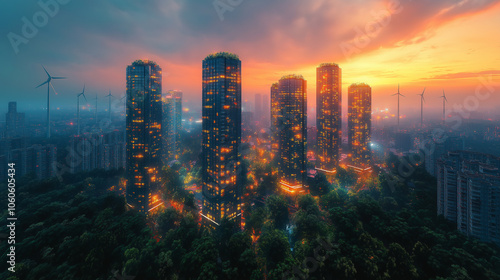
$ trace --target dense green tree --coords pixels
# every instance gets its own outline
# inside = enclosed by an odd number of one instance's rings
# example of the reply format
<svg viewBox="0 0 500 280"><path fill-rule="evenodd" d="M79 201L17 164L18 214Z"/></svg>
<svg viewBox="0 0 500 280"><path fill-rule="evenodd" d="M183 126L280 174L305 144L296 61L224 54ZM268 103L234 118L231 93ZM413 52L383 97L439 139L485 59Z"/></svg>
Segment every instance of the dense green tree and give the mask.
<svg viewBox="0 0 500 280"><path fill-rule="evenodd" d="M273 222L277 229L285 229L285 227L289 221L288 203L283 196L275 195L271 195L266 201L266 205L269 217Z"/></svg>
<svg viewBox="0 0 500 280"><path fill-rule="evenodd" d="M325 194L328 193L331 188L331 185L324 174L318 172L314 178L308 180L309 182L309 190L313 196L320 196Z"/></svg>
<svg viewBox="0 0 500 280"><path fill-rule="evenodd" d="M338 181L340 186L342 187L346 187L353 186L356 182L358 178L358 177L356 173L353 169L349 168L350 169L345 169L339 166L338 168L337 166L336 178Z"/></svg>
<svg viewBox="0 0 500 280"><path fill-rule="evenodd" d="M260 233L265 221L267 217L267 213L265 208L263 207L255 207L253 210L252 208L250 214L249 212L249 217L247 218L245 226L248 231L258 234Z"/></svg>
<svg viewBox="0 0 500 280"><path fill-rule="evenodd" d="M181 214L175 209L173 208L167 208L166 210L159 214L158 219L157 218L159 234L164 235L169 231L169 230L177 228L180 224L180 222L182 218Z"/></svg>
<svg viewBox="0 0 500 280"><path fill-rule="evenodd" d="M283 232L283 231L271 228L266 231L264 231L259 240L259 247L263 254L266 260L267 269L271 270L275 268L287 258L290 254L290 245L287 238Z"/></svg>
<svg viewBox="0 0 500 280"><path fill-rule="evenodd" d="M297 210L289 219L288 201L282 196L271 195L262 206L249 204L245 209L246 230L241 232L232 220L224 219L216 230L210 231L199 227L197 213L193 211L178 212L170 207L158 215L146 216L128 208L124 198L106 190L120 182L123 171L104 171L100 170L63 177L63 181L53 180L38 181L28 177L19 181L16 193L19 222L16 226L16 275L0 271L0 279L93 279L106 280L131 275L138 279L219 279L224 280L235 279L250 280L271 279L327 279L332 275L337 279L500 279L500 254L497 246L468 238L456 230L456 225L435 214L436 182L421 166L413 166L413 173L395 180L380 175L380 184L374 179L361 179L368 187L347 193L344 187L338 187L319 197L319 201L310 195L299 196L296 202ZM187 206L190 194L183 189L182 181L185 171L179 163L165 170L165 190L170 191ZM264 182L270 168L267 164L261 171L259 186ZM0 203L7 204L5 187L0 187ZM401 160L392 158L394 175ZM0 247L5 256L7 249L5 241ZM2 212L0 218L5 221L8 213ZM190 203L194 210L194 199Z"/></svg>

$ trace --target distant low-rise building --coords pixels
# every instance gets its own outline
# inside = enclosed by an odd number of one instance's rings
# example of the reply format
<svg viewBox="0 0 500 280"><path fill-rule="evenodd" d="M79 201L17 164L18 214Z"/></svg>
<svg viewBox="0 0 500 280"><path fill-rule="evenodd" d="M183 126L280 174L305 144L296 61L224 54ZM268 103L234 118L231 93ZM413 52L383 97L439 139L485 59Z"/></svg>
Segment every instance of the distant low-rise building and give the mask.
<svg viewBox="0 0 500 280"><path fill-rule="evenodd" d="M28 147L12 149L8 151L4 155L0 155L0 164L5 167L9 163L15 163L16 177L23 176L29 174L35 175L36 178L41 180L56 176L55 165L57 161L57 150L55 145L43 145L38 144ZM1 180L7 179L7 173L3 169L0 175Z"/></svg>
<svg viewBox="0 0 500 280"><path fill-rule="evenodd" d="M69 164L70 172L75 173L84 171L88 171L96 169L102 169L106 170L124 168L126 160L126 144L123 135L124 135L123 131L115 131L102 134L98 133L89 134L78 136L74 136L70 141L70 148L68 156L69 158L65 161Z"/></svg>
<svg viewBox="0 0 500 280"><path fill-rule="evenodd" d="M8 111L6 114L6 134L5 132L6 137L23 137L24 135L25 123L25 114L23 113L18 113L17 110L17 102L9 102L8 107Z"/></svg>

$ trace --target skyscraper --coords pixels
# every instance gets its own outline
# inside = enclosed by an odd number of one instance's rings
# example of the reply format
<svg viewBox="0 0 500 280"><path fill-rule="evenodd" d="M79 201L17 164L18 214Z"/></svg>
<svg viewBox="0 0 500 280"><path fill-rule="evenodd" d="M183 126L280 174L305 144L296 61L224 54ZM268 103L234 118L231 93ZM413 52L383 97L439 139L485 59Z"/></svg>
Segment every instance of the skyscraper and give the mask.
<svg viewBox="0 0 500 280"><path fill-rule="evenodd" d="M24 113L18 113L17 110L17 102L9 102L8 107L8 111L6 114L6 137L24 137L25 115Z"/></svg>
<svg viewBox="0 0 500 280"><path fill-rule="evenodd" d="M350 160L352 165L357 168L368 168L371 162L371 152L370 148L371 134L371 88L368 84L360 83L358 84L352 84L348 89L348 143L351 156Z"/></svg>
<svg viewBox="0 0 500 280"><path fill-rule="evenodd" d="M278 155L278 176L282 190L289 195L295 195L304 192L303 186L305 182L307 171L306 167L307 161L306 155L307 137L307 103L306 82L302 76L296 75L288 75L281 78L278 85L278 115L277 119Z"/></svg>
<svg viewBox="0 0 500 280"><path fill-rule="evenodd" d="M262 109L262 95L260 94L255 94L254 99L255 100L254 105L254 112L255 120L260 128L262 125L263 114Z"/></svg>
<svg viewBox="0 0 500 280"><path fill-rule="evenodd" d="M159 181L161 162L161 141L162 105L161 101L162 83L162 70L155 62L147 60L137 60L127 67L127 90L126 125L126 163L127 185L126 196L128 205L136 209L141 212L145 213L157 206L160 202L155 194L159 187Z"/></svg>
<svg viewBox="0 0 500 280"><path fill-rule="evenodd" d="M202 185L203 203L202 210L203 224L212 230L221 223L222 218L235 219L239 226L241 219L241 187L240 183L241 175L240 159L241 127L241 62L237 55L224 52L208 55L203 61L202 108Z"/></svg>
<svg viewBox="0 0 500 280"><path fill-rule="evenodd" d="M280 114L280 105L278 87L279 89L279 84L277 83L273 83L270 89L271 95L270 94L271 102L271 109L270 113L271 117L271 149L274 154L277 155L278 151L279 144L278 141L278 130L279 132L278 123L278 117Z"/></svg>
<svg viewBox="0 0 500 280"><path fill-rule="evenodd" d="M341 127L342 123L341 112L341 70L337 64L331 63L323 63L317 69L316 104L317 108L316 112L317 120L317 155L318 159L317 164L317 170L329 173L335 171L339 161L339 153L341 142Z"/></svg>
<svg viewBox="0 0 500 280"><path fill-rule="evenodd" d="M270 125L269 123L270 109L269 107L270 99L269 95L263 95L262 98L262 110L261 114L262 114L261 126L262 128L266 128L268 129Z"/></svg>
<svg viewBox="0 0 500 280"><path fill-rule="evenodd" d="M162 126L163 148L163 155L162 157L164 161L163 164L166 165L170 161L179 159L180 153L180 133L182 129L182 92L173 90L167 92L167 95L163 99L163 121Z"/></svg>

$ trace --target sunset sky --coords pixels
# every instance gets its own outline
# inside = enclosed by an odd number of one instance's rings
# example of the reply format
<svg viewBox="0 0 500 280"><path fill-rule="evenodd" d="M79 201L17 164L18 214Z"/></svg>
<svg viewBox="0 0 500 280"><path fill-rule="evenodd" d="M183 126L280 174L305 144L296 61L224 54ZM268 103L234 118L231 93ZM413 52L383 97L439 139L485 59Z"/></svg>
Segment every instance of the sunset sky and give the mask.
<svg viewBox="0 0 500 280"><path fill-rule="evenodd" d="M309 114L315 114L315 67L323 62L336 62L343 70L343 100L347 101L347 87L353 82L365 82L373 86L373 108L388 108L395 112L396 98L389 95L396 93L398 82L405 97L401 102L402 113L416 116L420 109L418 94L426 87L426 110L437 118L441 109L440 96L445 89L450 105L463 104L467 97L473 95L482 80L492 80L491 88L495 90L488 99L480 101L478 111L493 113L500 104L500 1L476 0L404 0L398 1L274 0L148 0L144 1L124 0L71 0L65 5L60 4L60 10L43 25L34 36L18 46L17 55L9 39L10 32L22 36L23 16L32 21L36 13L44 10L34 1L6 1L2 2L1 26L3 37L0 41L1 65L0 112L5 112L8 101L18 101L19 111L45 109L45 89L35 87L46 79L41 63L55 76L67 76L67 80L53 82L58 94L51 99L53 108L74 108L77 94L86 82L88 97L105 96L110 89L116 97L125 94L125 67L137 59L152 59L163 68L163 90L178 89L184 91L185 105L193 110L201 110L201 64L206 55L219 51L228 51L238 54L242 62L242 78L243 98L252 103L254 94L269 94L269 86L283 75L291 73L302 74L308 82L308 96ZM228 10L217 12L225 5Z"/></svg>

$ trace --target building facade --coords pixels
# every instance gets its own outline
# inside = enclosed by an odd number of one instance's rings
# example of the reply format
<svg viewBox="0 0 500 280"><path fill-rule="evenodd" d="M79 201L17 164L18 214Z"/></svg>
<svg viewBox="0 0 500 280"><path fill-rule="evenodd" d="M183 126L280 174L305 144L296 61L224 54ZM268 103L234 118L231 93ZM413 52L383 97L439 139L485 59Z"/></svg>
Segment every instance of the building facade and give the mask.
<svg viewBox="0 0 500 280"><path fill-rule="evenodd" d="M261 127L262 123L261 124L263 117L263 108L262 103L263 105L262 95L260 94L255 94L254 99L254 114L257 127Z"/></svg>
<svg viewBox="0 0 500 280"><path fill-rule="evenodd" d="M17 110L17 102L9 102L8 105L8 111L6 114L6 132L5 136L8 137L23 137L24 135L25 123L25 114L23 113L18 113Z"/></svg>
<svg viewBox="0 0 500 280"><path fill-rule="evenodd" d="M203 61L202 106L202 190L203 197L201 217L203 225L210 229L215 229L220 223L223 218L234 219L239 226L241 219L241 162L240 158L241 130L241 62L237 55L224 52L208 55Z"/></svg>
<svg viewBox="0 0 500 280"><path fill-rule="evenodd" d="M438 215L443 215L446 219L456 223L458 230L468 236L477 238L485 242L491 242L500 246L500 158L491 155L479 153L462 151L450 151L437 161L437 209Z"/></svg>
<svg viewBox="0 0 500 280"><path fill-rule="evenodd" d="M15 163L16 176L23 176L29 174L34 175L34 177L40 180L58 176L57 171L57 151L56 146L51 144L45 145L36 144L28 147L20 148L14 148L8 151L4 154L0 156L0 164L6 167L8 163ZM7 173L4 171L0 171L0 179L4 180L7 179Z"/></svg>
<svg viewBox="0 0 500 280"><path fill-rule="evenodd" d="M324 63L317 68L316 105L317 147L317 163L316 165L318 170L327 173L333 173L338 165L341 142L342 110L341 87L341 70L337 64L331 63Z"/></svg>
<svg viewBox="0 0 500 280"><path fill-rule="evenodd" d="M278 117L280 114L280 109L279 90L278 92L279 87L279 83L273 83L270 89L271 107L270 111L271 121L271 150L276 157L279 149L278 136L279 129L278 128Z"/></svg>
<svg viewBox="0 0 500 280"><path fill-rule="evenodd" d="M125 168L126 156L126 144L124 140L124 131L115 130L110 132L85 134L72 137L70 141L70 145L71 149L65 162L69 164L70 172L74 173L86 171L90 171L96 169L102 169L107 170Z"/></svg>
<svg viewBox="0 0 500 280"><path fill-rule="evenodd" d="M429 152L425 153L425 168L428 173L434 176L437 176L437 160L444 155L446 155L449 151L460 150L464 150L464 140L462 137L452 136L446 136L442 138L438 139L434 139L433 135L430 135L431 141L431 145L434 146L433 152ZM423 143L425 148L430 144Z"/></svg>
<svg viewBox="0 0 500 280"><path fill-rule="evenodd" d="M307 110L307 84L303 77L299 75L287 75L280 79L278 85L278 105L277 127L275 128L278 145L278 176L281 188L286 194L293 195L303 193L307 174Z"/></svg>
<svg viewBox="0 0 500 280"><path fill-rule="evenodd" d="M357 84L352 84L348 89L348 144L350 152L349 160L353 167L358 168L367 168L371 163L371 151L370 147L371 135L371 98L372 94L370 85L362 83Z"/></svg>
<svg viewBox="0 0 500 280"><path fill-rule="evenodd" d="M163 99L163 121L162 126L163 148L163 164L166 165L173 160L178 160L181 153L180 148L180 142L181 140L180 135L182 128L182 92L173 90L167 92L167 95Z"/></svg>
<svg viewBox="0 0 500 280"><path fill-rule="evenodd" d="M127 67L126 76L127 83L126 120L126 163L127 185L126 196L128 205L142 213L146 213L157 206L158 202L155 194L159 189L160 178L162 138L161 139L162 105L161 97L162 87L162 70L155 62L147 60L137 60Z"/></svg>
<svg viewBox="0 0 500 280"><path fill-rule="evenodd" d="M270 111L270 96L268 95L263 95L262 98L262 128L264 128L268 129L270 125L269 121Z"/></svg>

